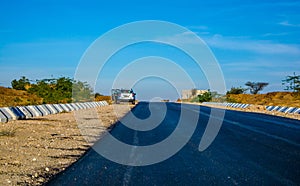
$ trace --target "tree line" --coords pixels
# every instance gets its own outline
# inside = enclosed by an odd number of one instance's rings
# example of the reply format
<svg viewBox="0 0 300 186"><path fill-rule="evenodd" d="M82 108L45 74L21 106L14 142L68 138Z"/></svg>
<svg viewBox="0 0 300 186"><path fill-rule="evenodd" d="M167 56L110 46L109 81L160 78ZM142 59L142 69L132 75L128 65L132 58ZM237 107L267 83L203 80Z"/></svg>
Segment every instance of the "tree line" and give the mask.
<svg viewBox="0 0 300 186"><path fill-rule="evenodd" d="M270 84L266 82L253 82L249 81L245 83L245 88L241 87L233 87L228 91L227 91L226 95L233 94L243 94L247 92L248 91L252 94L257 94L261 91L267 86ZM300 75L296 75L294 72L293 75L288 76L287 75L283 81L282 79L282 85L286 86L284 90L291 90L291 91L300 93ZM210 101L215 97L209 89L206 93L199 95L198 94L196 98L198 102L206 102ZM193 91L192 89L192 94L196 94L196 89L194 89Z"/></svg>
<svg viewBox="0 0 300 186"><path fill-rule="evenodd" d="M14 79L11 83L13 89L19 90L23 90L36 95L43 98L43 103L52 103L50 104L59 103L82 102L86 101L90 101L94 99L93 89L85 82L78 81L71 79L67 77L54 78L46 79L31 81L23 75L20 79Z"/></svg>
<svg viewBox="0 0 300 186"><path fill-rule="evenodd" d="M251 82L249 81L245 83L245 84L247 88L239 87L233 87L225 94L242 94L249 90L251 94L257 94L265 88L269 83L265 82ZM287 77L283 80L282 81L282 85L286 86L287 87L283 90L291 90L294 92L300 92L300 75L296 75L294 71L293 75L289 76L285 76Z"/></svg>

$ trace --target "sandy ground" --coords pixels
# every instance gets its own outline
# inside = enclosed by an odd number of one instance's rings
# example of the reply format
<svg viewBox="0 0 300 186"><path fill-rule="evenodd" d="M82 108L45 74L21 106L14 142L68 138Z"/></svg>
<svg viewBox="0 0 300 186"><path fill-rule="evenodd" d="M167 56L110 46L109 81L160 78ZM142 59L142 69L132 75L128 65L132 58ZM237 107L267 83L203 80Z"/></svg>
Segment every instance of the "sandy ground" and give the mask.
<svg viewBox="0 0 300 186"><path fill-rule="evenodd" d="M63 113L25 120L18 120L0 124L0 185L41 185L51 178L55 174L63 170L82 156L88 148L108 130L109 130L116 121L123 116L130 110L132 106L125 105L109 106L102 107L95 109L84 110L68 113Z"/></svg>

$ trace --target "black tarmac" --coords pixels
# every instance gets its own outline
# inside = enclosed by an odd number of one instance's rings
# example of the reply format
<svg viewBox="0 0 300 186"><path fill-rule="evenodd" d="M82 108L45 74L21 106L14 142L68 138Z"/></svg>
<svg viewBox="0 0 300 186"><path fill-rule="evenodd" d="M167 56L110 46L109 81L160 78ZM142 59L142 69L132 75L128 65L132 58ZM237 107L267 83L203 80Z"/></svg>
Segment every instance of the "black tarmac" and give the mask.
<svg viewBox="0 0 300 186"><path fill-rule="evenodd" d="M300 185L300 121L291 119L263 114L226 110L222 126L217 136L211 145L207 149L202 152L198 151L200 141L206 127L212 108L200 106L173 103L155 103L158 108L166 104L167 108L166 116L160 125L154 129L149 131L135 131L118 122L114 128L110 133L117 139L128 144L142 146L156 144L172 134L180 118L181 106L195 114L199 114L199 121L196 129L191 138L185 146L171 158L156 164L144 166L132 166L122 165L108 160L100 155L92 148L87 151L85 155L63 172L55 176L47 185L148 185L266 185ZM132 111L136 117L143 119L150 116L149 103L145 102L140 102Z"/></svg>

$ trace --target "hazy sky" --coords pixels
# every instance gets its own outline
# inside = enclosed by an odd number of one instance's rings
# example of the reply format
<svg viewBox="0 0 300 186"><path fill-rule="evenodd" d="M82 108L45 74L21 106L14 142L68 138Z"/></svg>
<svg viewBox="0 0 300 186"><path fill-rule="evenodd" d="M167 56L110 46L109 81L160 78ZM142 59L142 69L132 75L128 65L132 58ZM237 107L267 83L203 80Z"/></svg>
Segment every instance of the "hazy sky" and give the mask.
<svg viewBox="0 0 300 186"><path fill-rule="evenodd" d="M207 43L220 65L223 72L227 88L234 86L244 86L246 81L262 81L271 83L264 91L280 91L284 89L280 82L286 76L295 72L300 75L300 1L283 0L279 1L251 1L247 0L241 1L234 0L222 1L143 1L36 1L29 0L25 1L1 0L0 5L0 86L10 86L11 80L25 76L32 80L45 78L66 76L73 77L82 56L89 46L101 35L116 27L133 21L154 20L168 21L182 26L194 32ZM166 99L175 99L179 96L175 92L187 88L193 88L189 83L180 82L180 78L168 65L166 59L170 59L188 73L197 88L204 89L210 88L204 74L198 69L194 67L190 59L177 49L159 44L146 43L135 45L127 48L114 55L110 61L102 70L98 78L95 91L108 95L117 74L137 59L149 56L161 56L163 59L145 59L145 63L139 67L141 72L147 68L148 72L156 66L175 79L169 80L154 76L137 80L134 86L140 99L151 99L156 96ZM188 34L182 33L184 37L176 38L186 43L190 42ZM130 71L127 78L133 78ZM126 82L127 75L121 79ZM128 86L120 84L114 86Z"/></svg>

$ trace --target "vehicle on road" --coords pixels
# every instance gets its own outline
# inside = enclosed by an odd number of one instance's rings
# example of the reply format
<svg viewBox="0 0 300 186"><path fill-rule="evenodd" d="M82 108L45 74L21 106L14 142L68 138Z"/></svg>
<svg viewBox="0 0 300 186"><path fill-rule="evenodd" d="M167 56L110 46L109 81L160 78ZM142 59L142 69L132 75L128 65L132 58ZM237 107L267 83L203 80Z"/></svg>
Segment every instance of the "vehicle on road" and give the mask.
<svg viewBox="0 0 300 186"><path fill-rule="evenodd" d="M136 93L131 89L112 89L111 94L112 92L112 101L117 104L121 102L130 102L134 105L136 100L135 97Z"/></svg>
<svg viewBox="0 0 300 186"><path fill-rule="evenodd" d="M149 109L151 104L151 117L161 116L164 108L168 109L163 114L163 121L158 120L159 126L148 131L129 128L124 124L118 122L112 130L98 141L96 147L90 149L76 162L49 182L46 186L67 185L168 185L180 185L299 185L300 181L300 139L300 121L296 120L264 114L226 110L196 105L186 104L154 102L140 102L135 108L131 110L132 114L125 115L122 121L131 121L132 126L151 125L156 120L148 119L138 121L131 118L133 114L136 118L144 118L149 115ZM214 139L213 132L205 133L208 124L214 109L218 114L212 116L220 121L219 111L225 111L222 127L214 140L205 151L198 150L202 140ZM171 151L175 154L170 157L162 158ZM195 125L194 131L190 130L191 125ZM164 138L174 138L168 142ZM178 146L182 142L187 143L183 146ZM216 125L216 120L209 124ZM120 153L113 157L115 152ZM191 136L185 141L186 136ZM180 122L184 123L180 128ZM117 142L108 143L113 140Z"/></svg>

